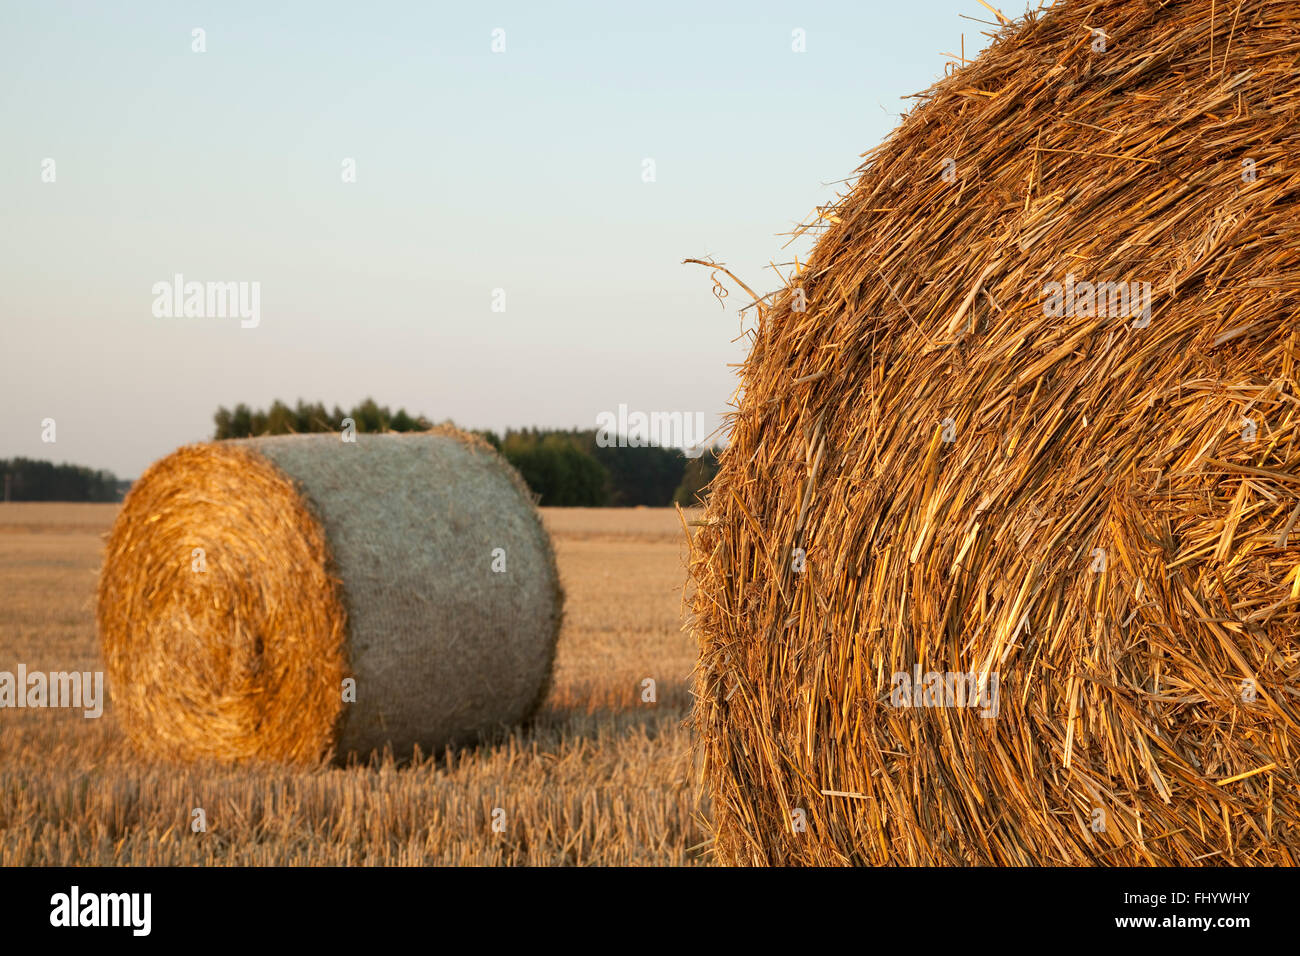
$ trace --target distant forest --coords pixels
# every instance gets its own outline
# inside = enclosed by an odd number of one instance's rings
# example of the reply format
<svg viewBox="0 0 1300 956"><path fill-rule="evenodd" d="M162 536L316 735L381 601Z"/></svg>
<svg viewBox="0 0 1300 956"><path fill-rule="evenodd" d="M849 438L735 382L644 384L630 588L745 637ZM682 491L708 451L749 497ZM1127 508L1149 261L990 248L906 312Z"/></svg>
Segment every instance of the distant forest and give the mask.
<svg viewBox="0 0 1300 956"><path fill-rule="evenodd" d="M692 460L676 449L656 447L599 447L596 429L566 430L527 428L507 430L502 436L490 431L476 431L512 464L544 506L659 506L694 504L718 470L717 449L710 449ZM216 410L214 439L242 438L276 434L342 431L344 418L352 418L357 432L420 431L433 427L430 419L398 409L395 413L369 398L349 410L299 401L293 408L278 400L267 410L254 410L243 404ZM73 465L17 458L0 461L0 479L4 484L4 500L118 502L130 485L110 472Z"/></svg>
<svg viewBox="0 0 1300 956"><path fill-rule="evenodd" d="M61 464L24 458L0 459L0 482L4 501L42 501L109 502L120 501L127 483L120 482L113 473L70 464Z"/></svg>
<svg viewBox="0 0 1300 956"><path fill-rule="evenodd" d="M692 460L676 449L653 447L599 447L596 430L566 430L528 428L507 430L503 436L491 431L477 431L515 467L543 506L660 506L693 504L717 471L717 450L709 450ZM353 418L357 432L418 431L433 427L430 419L399 409L395 412L369 398L349 410L298 401L293 408L278 399L266 410L254 410L241 403L233 409L219 408L214 416L215 439L242 438L275 434L342 431L344 418Z"/></svg>
<svg viewBox="0 0 1300 956"><path fill-rule="evenodd" d="M394 413L368 398L347 412L336 405L328 412L322 403L308 404L300 400L293 409L278 399L266 410L252 410L241 402L232 411L221 406L214 415L216 440L294 433L340 432L345 418L353 418L357 432L408 431L423 431L433 426L424 416L410 416L403 408Z"/></svg>

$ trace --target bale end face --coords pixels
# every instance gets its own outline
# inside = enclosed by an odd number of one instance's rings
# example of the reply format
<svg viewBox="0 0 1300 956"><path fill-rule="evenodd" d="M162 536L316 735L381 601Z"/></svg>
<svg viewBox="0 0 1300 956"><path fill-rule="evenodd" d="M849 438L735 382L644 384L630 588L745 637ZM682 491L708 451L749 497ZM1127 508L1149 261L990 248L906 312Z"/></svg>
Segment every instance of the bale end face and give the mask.
<svg viewBox="0 0 1300 956"><path fill-rule="evenodd" d="M139 749L168 758L263 759L292 762L317 760L333 744L344 704L339 689L349 669L346 651L347 616L340 582L333 573L325 531L289 478L260 456L231 444L186 446L154 465L132 486L110 535L98 590L98 627L114 704L126 733Z"/></svg>

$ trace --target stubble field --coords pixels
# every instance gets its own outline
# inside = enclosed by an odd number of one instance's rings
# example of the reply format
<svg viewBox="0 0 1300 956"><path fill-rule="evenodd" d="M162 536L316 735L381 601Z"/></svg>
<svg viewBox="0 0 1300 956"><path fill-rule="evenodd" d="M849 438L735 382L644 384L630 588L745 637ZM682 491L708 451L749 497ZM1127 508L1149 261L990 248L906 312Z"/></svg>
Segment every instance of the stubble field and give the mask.
<svg viewBox="0 0 1300 956"><path fill-rule="evenodd" d="M0 709L0 865L686 865L709 863L702 802L685 726L695 647L680 625L686 544L680 520L673 509L542 509L554 541L567 600L551 696L535 723L474 748L404 761L378 757L367 764L297 771L274 767L178 766L153 762L130 749L109 700L100 719L85 719L78 709ZM117 511L116 505L0 504L0 670L101 671L92 600L103 539ZM193 809L203 808L207 832L192 830ZM642 701L644 680L654 679L656 702Z"/></svg>

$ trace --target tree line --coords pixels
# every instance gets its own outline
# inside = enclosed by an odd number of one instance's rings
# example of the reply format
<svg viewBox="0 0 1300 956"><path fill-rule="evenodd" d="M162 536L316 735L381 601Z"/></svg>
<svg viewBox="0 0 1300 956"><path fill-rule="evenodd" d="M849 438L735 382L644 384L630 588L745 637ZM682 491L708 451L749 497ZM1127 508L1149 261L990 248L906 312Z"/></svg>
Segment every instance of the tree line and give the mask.
<svg viewBox="0 0 1300 956"><path fill-rule="evenodd" d="M123 486L112 472L75 465L20 458L0 459L0 481L4 501L51 501L112 502L120 500Z"/></svg>
<svg viewBox="0 0 1300 956"><path fill-rule="evenodd" d="M501 436L490 430L476 431L515 467L543 506L666 506L675 503L692 505L717 471L717 449L710 449L692 460L675 448L600 446L596 429L509 429ZM276 434L342 431L344 419L352 419L357 432L420 431L433 427L429 419L400 408L395 412L369 398L347 411L299 401L293 408L278 399L267 410L254 410L241 403L232 409L220 407L214 415L215 439L242 438Z"/></svg>
<svg viewBox="0 0 1300 956"><path fill-rule="evenodd" d="M476 431L513 465L543 506L631 507L696 504L717 471L717 449L709 449L696 458L687 458L680 450L660 447L601 447L596 429L508 429L502 436L490 431ZM348 410L300 401L292 407L277 399L268 409L253 409L242 403L230 409L220 406L214 416L215 440L282 434L342 431L345 419L352 419L357 432L422 431L433 427L429 419L400 408L395 412L369 398ZM112 472L75 465L18 458L0 461L0 478L4 486L4 500L112 502L120 500L130 482L120 481Z"/></svg>
<svg viewBox="0 0 1300 956"><path fill-rule="evenodd" d="M342 431L345 419L352 418L357 432L375 432L390 431L401 432L426 430L433 426L424 416L411 416L403 408L394 413L386 406L380 406L370 397L346 412L336 405L328 412L322 403L309 404L299 400L293 408L278 399L267 410L251 409L243 402L230 409L219 407L214 417L215 427L214 438L218 440L295 433L334 432Z"/></svg>
<svg viewBox="0 0 1300 956"><path fill-rule="evenodd" d="M697 503L696 497L716 472L716 452L711 450L691 460L678 449L651 446L639 447L600 446L596 430L525 429L508 430L502 438L489 431L480 433L515 467L544 506L642 506L661 507L677 502L685 506Z"/></svg>

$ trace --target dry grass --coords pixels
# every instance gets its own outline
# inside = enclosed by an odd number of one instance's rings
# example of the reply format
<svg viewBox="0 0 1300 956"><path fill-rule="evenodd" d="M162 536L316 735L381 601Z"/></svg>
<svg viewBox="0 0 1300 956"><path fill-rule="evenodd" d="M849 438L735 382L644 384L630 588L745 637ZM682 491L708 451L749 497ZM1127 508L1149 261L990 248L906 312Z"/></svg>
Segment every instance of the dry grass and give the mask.
<svg viewBox="0 0 1300 956"><path fill-rule="evenodd" d="M924 93L897 131L869 155L851 192L820 216L825 229L808 261L760 312L731 433L694 559L702 656L696 717L722 857L771 864L1247 865L1300 863L1300 582L1294 533L1300 513L1300 380L1297 78L1300 3L1271 0L1069 0L1001 31L989 50ZM993 720L956 707L903 708L890 699L894 674L998 674L1001 710ZM1049 314L1047 287L1074 277L1092 283L1149 283L1152 312L1138 317L1112 289L1104 308Z"/></svg>
<svg viewBox="0 0 1300 956"><path fill-rule="evenodd" d="M61 710L0 710L0 865L399 864L695 864L707 861L701 806L684 726L696 649L680 628L683 546L678 517L671 511L542 511L553 534L567 601L552 694L532 728L444 758L296 772L276 767L240 769L155 763L132 752L109 705L99 721ZM20 661L33 670L101 670L93 619L95 576L116 506L0 505L0 670L14 670ZM640 703L641 681L656 679L658 703ZM194 807L205 809L208 833L190 831ZM493 808L504 809L505 832L492 832Z"/></svg>
<svg viewBox="0 0 1300 956"><path fill-rule="evenodd" d="M152 464L130 490L108 538L98 590L97 625L117 721L138 748L168 759L234 759L252 757L302 764L314 763L335 742L344 706L339 688L349 675L346 601L329 549L326 530L288 476L260 455L232 443L188 445ZM212 556L202 575L190 570L194 551Z"/></svg>

